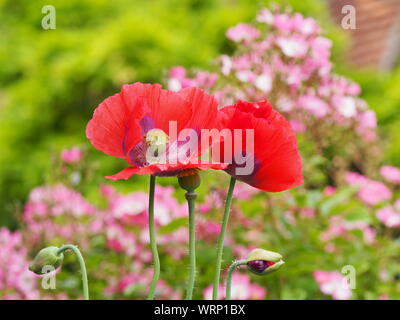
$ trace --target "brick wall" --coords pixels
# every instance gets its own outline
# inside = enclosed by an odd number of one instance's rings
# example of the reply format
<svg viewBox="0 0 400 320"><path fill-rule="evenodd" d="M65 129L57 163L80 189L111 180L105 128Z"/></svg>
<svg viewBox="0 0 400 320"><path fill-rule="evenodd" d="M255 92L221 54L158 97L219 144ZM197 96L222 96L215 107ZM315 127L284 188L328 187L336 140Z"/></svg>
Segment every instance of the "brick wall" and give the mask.
<svg viewBox="0 0 400 320"><path fill-rule="evenodd" d="M400 53L400 0L329 0L329 5L331 14L334 20L340 25L344 14L342 14L342 7L346 5L353 5L356 9L356 29L351 29L347 30L351 35L351 48L349 49L348 56L350 63L358 67L386 70L393 68L396 62L398 62Z"/></svg>

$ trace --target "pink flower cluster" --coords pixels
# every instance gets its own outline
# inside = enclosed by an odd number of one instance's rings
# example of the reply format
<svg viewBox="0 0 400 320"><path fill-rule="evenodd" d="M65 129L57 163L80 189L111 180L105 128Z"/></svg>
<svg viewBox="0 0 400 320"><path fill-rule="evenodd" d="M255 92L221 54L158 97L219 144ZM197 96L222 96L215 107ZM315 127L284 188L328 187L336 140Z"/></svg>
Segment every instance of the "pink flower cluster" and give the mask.
<svg viewBox="0 0 400 320"><path fill-rule="evenodd" d="M204 213L208 212L213 209L219 209L223 208L224 202L223 202L226 196L225 194L222 194L223 190L213 190L207 194L205 198L203 203L199 204L198 208L200 212ZM248 200L260 192L260 190L242 182L238 181L235 186L234 193L234 198L241 200Z"/></svg>
<svg viewBox="0 0 400 320"><path fill-rule="evenodd" d="M152 278L152 274L144 271L144 274L140 274L136 272L123 275L121 279L110 285L106 289L106 293L108 296L112 296L116 294L121 294L129 297L131 291L134 290L138 294L138 298L140 298L147 295L148 289ZM157 284L155 295L158 298L162 299L177 300L181 299L181 293L172 289L164 280L160 280Z"/></svg>
<svg viewBox="0 0 400 320"><path fill-rule="evenodd" d="M169 73L169 77L168 86L170 90L174 91L178 91L184 88L192 87L194 86L205 87L205 88L214 86L218 77L217 75L209 72L203 71L198 72L194 78L187 77L187 72L185 68L179 66L171 69Z"/></svg>
<svg viewBox="0 0 400 320"><path fill-rule="evenodd" d="M321 241L326 242L338 237L342 237L351 240L349 233L349 231L356 230L360 230L363 234L363 239L366 244L372 244L375 240L376 235L376 231L364 221L348 221L344 220L342 216L331 216L328 229L320 235ZM333 247L328 245L328 251L332 251Z"/></svg>
<svg viewBox="0 0 400 320"><path fill-rule="evenodd" d="M39 187L32 190L22 216L28 231L25 235L27 248L36 251L38 245L59 245L70 242L79 243L80 247L88 248L93 245L91 241L97 236L101 236L109 249L132 261L125 268L119 268L118 273L107 276L108 285L106 293L110 295L119 294L123 295L136 285L147 288L151 280L151 274L146 271L152 260L147 229L148 219L148 195L140 191L127 194L120 194L112 187L105 185L100 187L100 192L106 201L106 208L100 209L87 202L80 193L61 184L56 185ZM164 187L157 185L155 192L155 221L158 228L168 227L169 224L187 218L187 208L185 204L178 203L173 194L176 190L172 187ZM158 234L157 238L158 242L163 249L160 253L164 253L176 260L182 260L187 254L187 244L188 238L187 221L183 220L181 224L171 232ZM220 231L220 224L200 216L197 219L197 239L214 243ZM259 191L240 183L236 191L236 198L248 199ZM214 197L206 198L206 202L201 205L205 214L215 207L215 201L222 205L222 194L216 193ZM166 298L179 297L181 293L173 291L167 284L160 282L159 296Z"/></svg>
<svg viewBox="0 0 400 320"><path fill-rule="evenodd" d="M256 284L251 284L249 275L237 272L232 275L231 298L234 300L264 300L267 292L265 288L260 286ZM212 300L212 296L213 286L209 285L203 292L204 299L208 300ZM218 299L221 300L225 298L225 293L226 289L225 285L219 285L219 294Z"/></svg>
<svg viewBox="0 0 400 320"><path fill-rule="evenodd" d="M318 284L322 293L332 296L333 299L338 300L347 300L351 298L352 294L351 289L348 283L346 278L340 272L336 271L328 271L317 270L313 274L315 280Z"/></svg>
<svg viewBox="0 0 400 320"><path fill-rule="evenodd" d="M83 153L81 149L77 147L75 147L68 149L64 149L61 153L61 160L66 163L68 164L72 164L77 163L83 158Z"/></svg>
<svg viewBox="0 0 400 320"><path fill-rule="evenodd" d="M30 245L41 243L57 242L62 239L64 242L79 241L81 246L87 245L88 224L82 223L86 221L95 213L96 209L82 197L80 193L61 184L51 186L37 187L31 191L28 202L25 206L22 218L30 230L27 234Z"/></svg>
<svg viewBox="0 0 400 320"><path fill-rule="evenodd" d="M238 42L243 42L241 41L248 42L248 43L256 39L260 36L260 34L259 30L248 24L242 23L238 25L229 29L226 34L227 38L233 41Z"/></svg>
<svg viewBox="0 0 400 320"><path fill-rule="evenodd" d="M359 96L361 90L357 84L343 77L333 74L330 58L332 44L330 40L322 36L317 22L311 18L306 18L298 13L293 14L278 12L272 12L267 9L262 9L257 17L258 26L242 23L229 29L226 34L229 39L237 43L237 51L231 56L223 55L219 58L220 68L214 73L199 71L191 78L183 67L174 67L169 74L168 85L171 90L178 90L185 87L196 86L204 88L217 96L221 106L230 104L238 99L253 101L268 98L272 104L287 116L297 131L304 131L306 126L316 126L309 121L313 118L319 122L325 119L330 126L334 123L339 127L354 131L367 141L375 140L376 117L374 113Z"/></svg>
<svg viewBox="0 0 400 320"><path fill-rule="evenodd" d="M345 177L348 184L356 186L359 188L358 194L358 198L366 204L371 206L376 205L382 202L390 200L392 197L392 192L384 183L370 179L358 173L354 172L348 172Z"/></svg>
<svg viewBox="0 0 400 320"><path fill-rule="evenodd" d="M387 181L393 184L400 185L400 169L396 167L390 166L383 166L382 168L381 166L380 172L383 178Z"/></svg>
<svg viewBox="0 0 400 320"><path fill-rule="evenodd" d="M386 206L378 210L376 214L378 219L386 226L390 228L399 228L400 226L400 200L397 200L393 206Z"/></svg>
<svg viewBox="0 0 400 320"><path fill-rule="evenodd" d="M108 201L108 206L107 208L108 214L113 220L118 221L125 225L136 226L143 227L147 225L148 217L147 209L148 203L148 195L144 192L135 192L125 195L117 193L116 190L109 186L103 186L101 189L102 193ZM157 226L164 226L176 219L181 218L186 216L186 206L179 204L173 195L174 188L157 186L155 192L155 211L157 214L155 217Z"/></svg>
<svg viewBox="0 0 400 320"><path fill-rule="evenodd" d="M11 232L5 228L0 228L0 298L6 300L33 299L37 299L40 297L36 282L37 278L35 275L28 270L29 263L28 260L28 253L27 249L24 245L22 235L19 231Z"/></svg>
<svg viewBox="0 0 400 320"><path fill-rule="evenodd" d="M113 251L121 253L132 258L132 266L136 272L126 270L123 277L117 277L111 278L107 291L108 294L123 294L136 286L148 287L152 275L146 271L146 267L151 263L151 254L147 245L149 241L147 226L148 217L147 206L148 196L142 192L135 192L125 195L120 194L113 188L109 186L101 186L101 192L107 200L107 208L99 215L103 222L102 230L106 235L108 247ZM172 222L187 217L187 208L185 204L179 204L173 195L175 190L171 187L163 187L157 185L155 191L155 218L156 226L160 228L167 226ZM165 252L170 257L177 260L183 259L187 254L188 233L186 223L171 233L158 233L157 240L161 248L160 252ZM220 231L220 224L210 220L198 215L196 222L196 239L214 243ZM179 298L181 293L174 291L163 282L159 282L159 296L164 298L175 299ZM221 195L216 192L213 197L207 197L205 202L199 206L205 214L214 207L216 201L222 203ZM253 188L248 188L243 184L239 184L237 194L239 198L248 198L258 191ZM262 288L251 286L242 279L238 282L248 286L248 290L255 288L254 298Z"/></svg>
<svg viewBox="0 0 400 320"><path fill-rule="evenodd" d="M60 245L66 243L79 243L79 247L88 248L94 244L90 243L94 237L101 236L110 250L120 253L132 261L123 268L117 267L119 271L114 274L110 274L105 278L109 282L107 294L124 294L128 287L132 287L135 281L139 279L138 286L142 285L144 290L150 284L152 274L146 274L147 267L151 262L151 252L148 247L148 235L147 228L148 214L147 210L148 196L143 192L135 192L125 195L118 193L114 188L107 186L101 186L101 192L107 202L107 208L101 210L87 202L80 193L63 185L59 184L54 186L46 186L33 189L23 212L23 219L29 232L26 233L26 247L36 251L39 244ZM165 187L157 186L155 196L156 224L160 227L168 225L172 221L186 216L186 206L179 204L172 195L175 190L171 187ZM160 243L170 242L175 244L167 247L173 257L180 258L186 255L185 246L188 237L187 228L183 227L173 234L159 235ZM175 292L164 283L160 282L159 296L166 298L178 297L179 292ZM203 227L205 233L210 234L214 228ZM28 275L31 275L25 263L24 267ZM9 284L12 288L16 285ZM19 255L16 251L15 256Z"/></svg>
<svg viewBox="0 0 400 320"><path fill-rule="evenodd" d="M151 259L151 252L144 247L149 243L149 238L147 229L148 219L148 213L147 209L148 201L148 195L143 192L135 192L125 195L120 194L113 188L109 186L102 186L101 191L108 203L107 207L102 214L103 226L109 248L117 252L121 252L130 257L135 257L135 264L149 263ZM157 185L155 191L155 220L156 226L160 227L165 226L175 220L186 216L186 207L178 203L173 196L174 189L171 187L162 187ZM165 234L159 235L157 239L160 244L166 243L172 241L176 243L185 243L187 238L187 233L186 228L182 228L175 233L173 237L169 234ZM171 252L174 257L182 257L185 253L183 246L175 246Z"/></svg>

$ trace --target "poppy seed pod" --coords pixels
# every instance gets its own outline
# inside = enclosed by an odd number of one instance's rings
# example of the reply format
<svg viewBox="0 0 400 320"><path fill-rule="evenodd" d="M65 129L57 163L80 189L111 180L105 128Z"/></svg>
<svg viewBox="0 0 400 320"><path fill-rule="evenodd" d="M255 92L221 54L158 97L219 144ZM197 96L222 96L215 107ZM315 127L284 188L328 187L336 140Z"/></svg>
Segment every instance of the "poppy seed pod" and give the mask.
<svg viewBox="0 0 400 320"><path fill-rule="evenodd" d="M187 191L188 192L192 192L200 186L201 181L200 176L197 169L190 169L183 172L179 175L178 176L178 180L180 187Z"/></svg>
<svg viewBox="0 0 400 320"><path fill-rule="evenodd" d="M62 264L64 256L62 253L58 254L57 255L59 248L54 246L50 246L39 251L39 253L35 256L34 261L30 264L29 269L31 271L37 274L41 275L43 267L49 265L55 268L56 269Z"/></svg>
<svg viewBox="0 0 400 320"><path fill-rule="evenodd" d="M284 263L282 256L278 253L262 249L255 249L250 252L246 260L248 268L250 271L258 275L264 275L275 271L281 268Z"/></svg>

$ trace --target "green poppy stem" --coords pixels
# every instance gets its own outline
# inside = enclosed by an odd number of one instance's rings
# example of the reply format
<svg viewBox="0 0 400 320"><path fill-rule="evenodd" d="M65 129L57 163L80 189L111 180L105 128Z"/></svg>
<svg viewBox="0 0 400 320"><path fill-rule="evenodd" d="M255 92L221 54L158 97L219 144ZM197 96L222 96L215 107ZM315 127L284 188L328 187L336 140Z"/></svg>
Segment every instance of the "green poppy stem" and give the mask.
<svg viewBox="0 0 400 320"><path fill-rule="evenodd" d="M64 245L57 251L57 255L59 255L65 251L67 250L71 250L74 252L78 259L80 266L82 276L83 292L84 298L85 300L89 300L89 295L88 280L86 268L84 260L82 255L80 251L77 246L68 244L70 245Z"/></svg>
<svg viewBox="0 0 400 320"><path fill-rule="evenodd" d="M149 231L151 248L154 264L154 271L152 281L150 287L149 293L147 299L152 301L154 298L155 292L160 273L160 262L157 247L155 228L154 213L154 203L155 187L156 177L150 174L149 198L148 215L149 213Z"/></svg>
<svg viewBox="0 0 400 320"><path fill-rule="evenodd" d="M226 282L226 300L231 300L231 289L232 277L234 270L238 267L242 265L246 265L247 264L247 260L237 260L239 261L234 261L230 266L228 270L228 272Z"/></svg>
<svg viewBox="0 0 400 320"><path fill-rule="evenodd" d="M192 300L196 273L196 264L195 241L195 201L198 195L194 192L187 192L185 195L188 203L189 213L189 276L187 284L186 300Z"/></svg>
<svg viewBox="0 0 400 320"><path fill-rule="evenodd" d="M233 194L234 189L236 180L234 177L231 177L230 183L227 195L224 212L221 228L220 234L218 239L217 250L217 255L215 269L214 277L213 294L213 300L216 300L218 297L218 293L220 277L221 266L224 246L225 235L229 218L229 214L230 212Z"/></svg>

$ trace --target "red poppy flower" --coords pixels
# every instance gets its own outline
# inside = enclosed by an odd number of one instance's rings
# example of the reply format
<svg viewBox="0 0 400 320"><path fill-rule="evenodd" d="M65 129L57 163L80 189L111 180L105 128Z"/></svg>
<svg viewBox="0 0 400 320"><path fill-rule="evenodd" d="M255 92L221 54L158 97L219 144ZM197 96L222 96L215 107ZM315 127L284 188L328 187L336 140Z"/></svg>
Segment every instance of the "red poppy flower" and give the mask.
<svg viewBox="0 0 400 320"><path fill-rule="evenodd" d="M272 106L266 101L262 101L255 103L251 103L239 101L237 104L220 109L220 115L223 126L229 129L232 134L232 145L227 147L223 152L224 143L221 144L221 154L224 158L223 160L230 164L225 170L231 175L257 188L271 192L278 192L298 186L303 183L302 168L302 162L299 154L295 135L290 125L280 113L272 109ZM244 162L237 162L236 155L252 164L251 170L241 170L246 166ZM249 134L250 139L246 141L246 129L253 129L253 137ZM233 143L236 138L237 143Z"/></svg>
<svg viewBox="0 0 400 320"><path fill-rule="evenodd" d="M211 129L219 127L217 112L217 102L214 97L208 95L198 88L189 88L176 92L164 90L157 84L148 84L137 83L123 86L121 92L106 99L97 107L86 129L86 135L94 147L109 155L126 159L130 166L114 176L106 177L113 180L126 179L135 174L152 174L162 176L169 176L176 175L185 170L194 168L203 169L223 169L226 165L215 163L207 163L197 160L207 148L200 148L198 140L189 140L191 149L189 153L186 143L178 138L183 129L190 129L194 132L200 134L201 129ZM172 132L170 125L173 121L176 125L176 132Z"/></svg>

